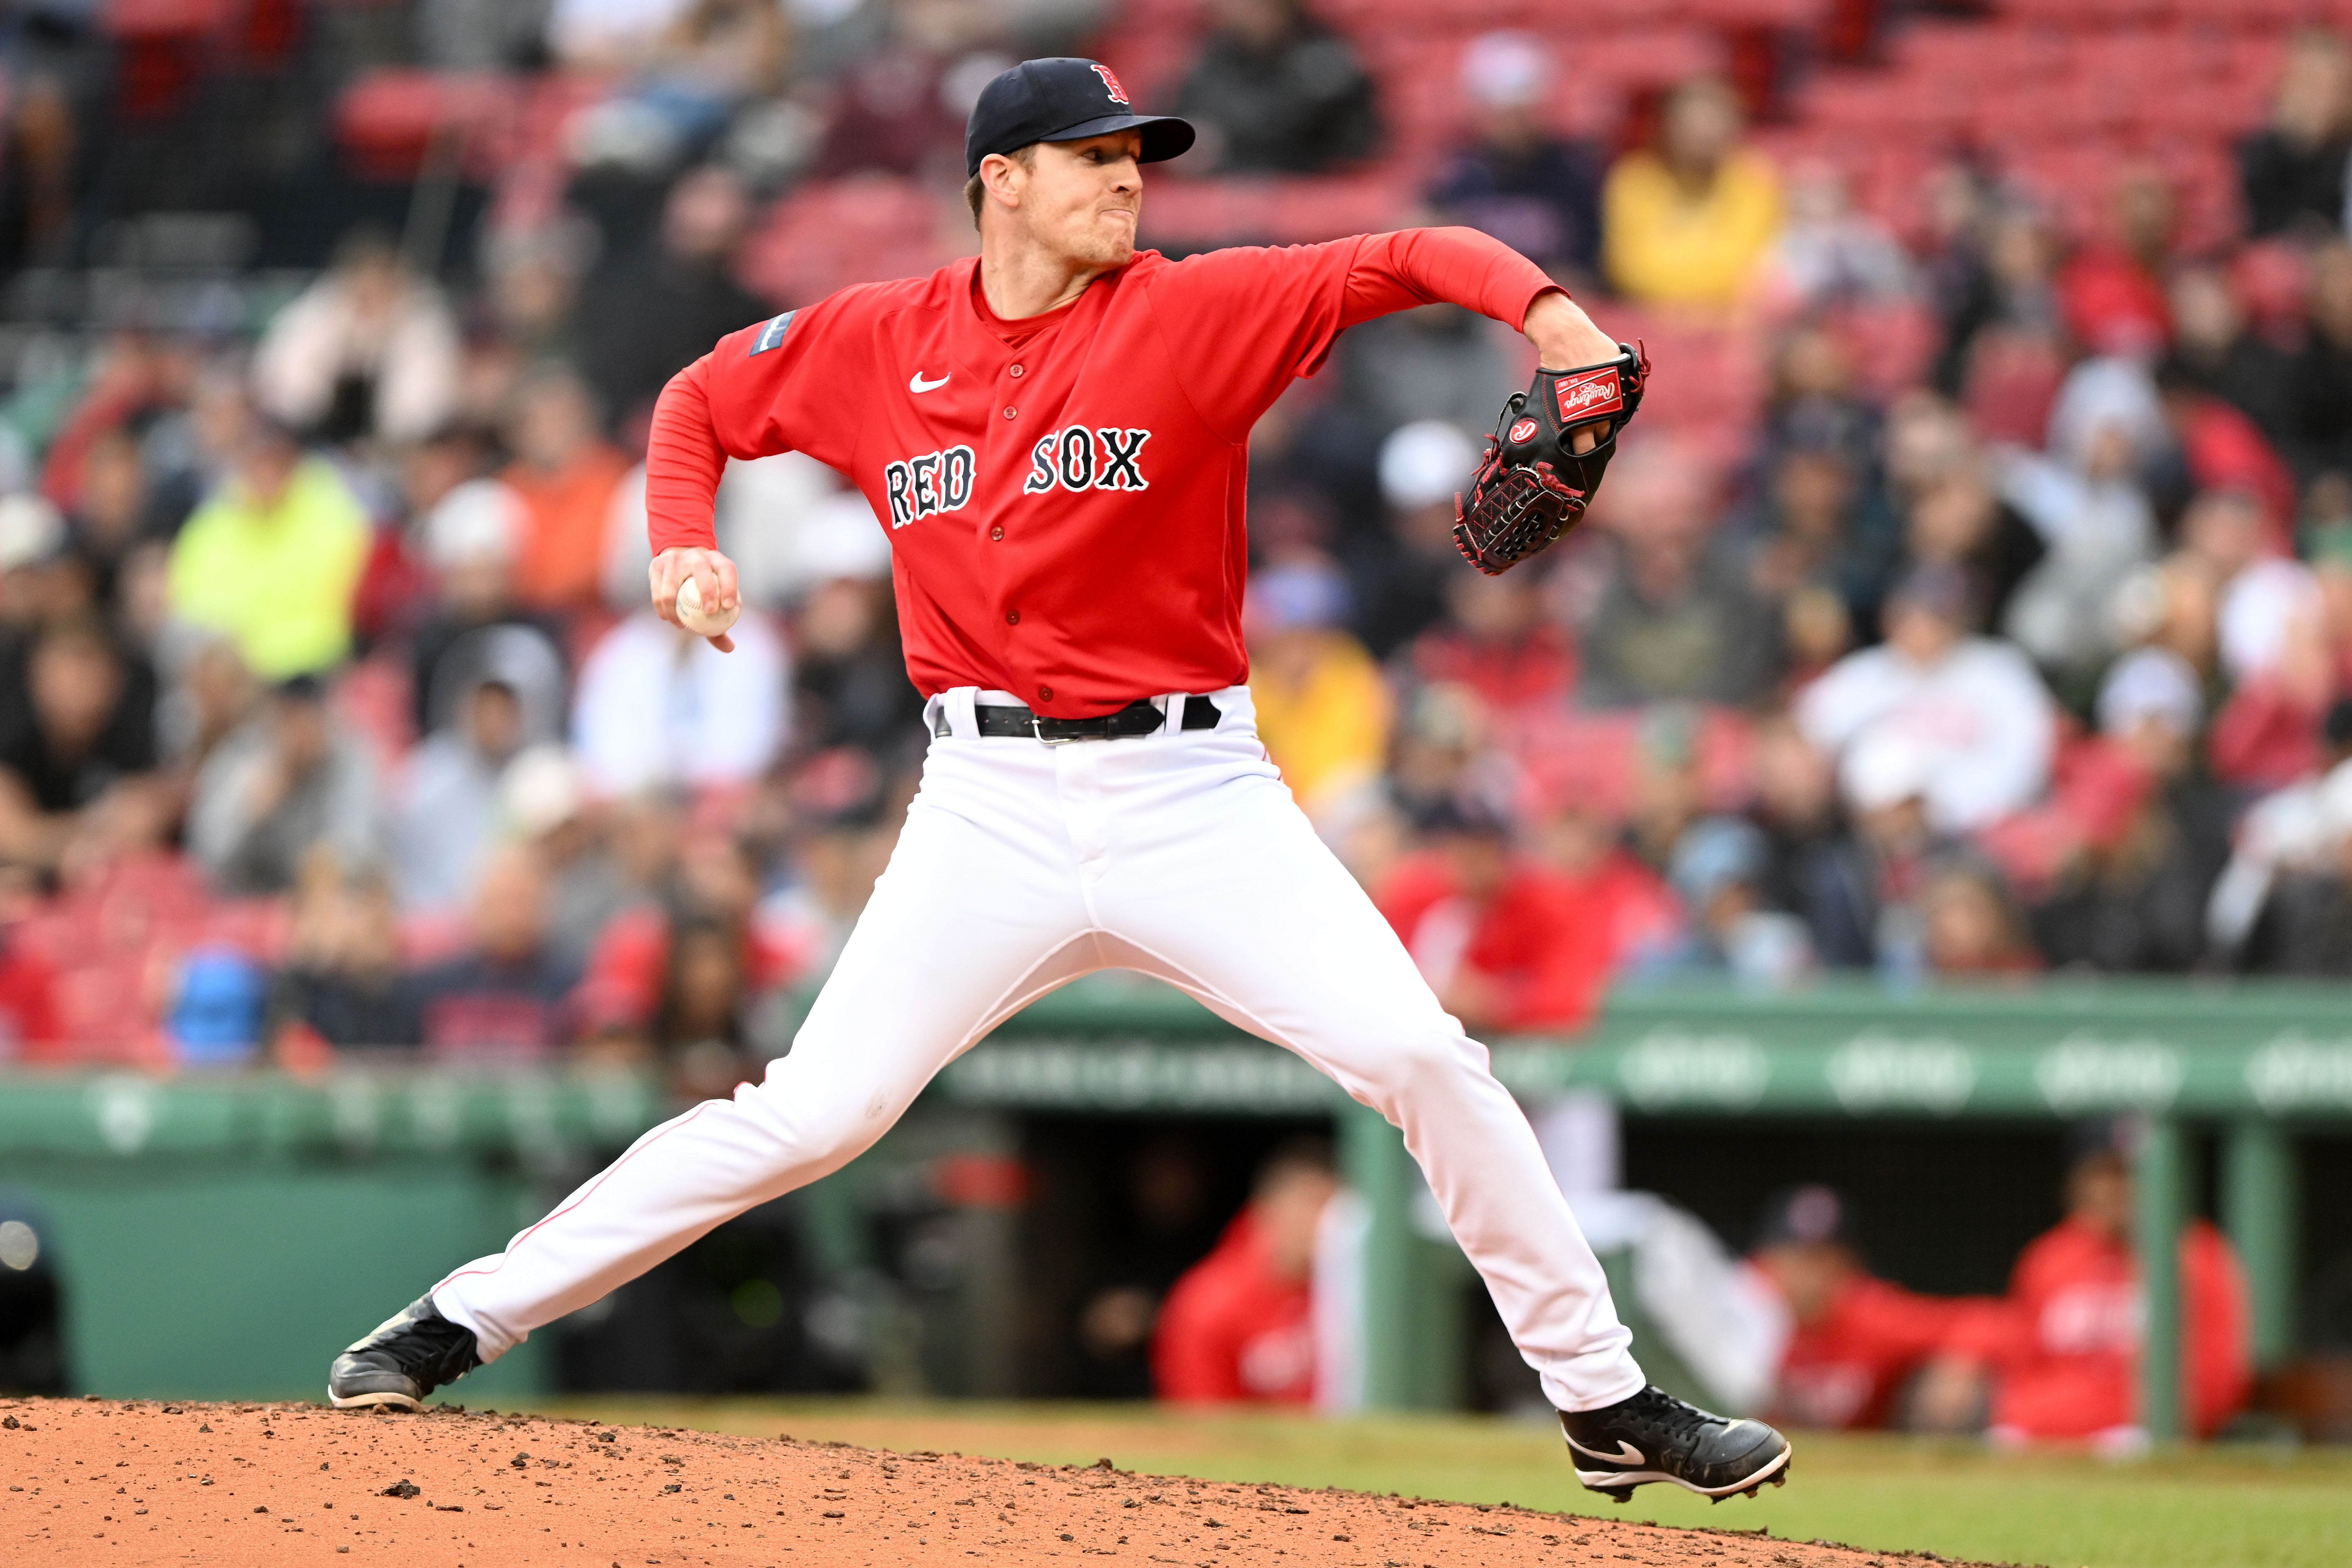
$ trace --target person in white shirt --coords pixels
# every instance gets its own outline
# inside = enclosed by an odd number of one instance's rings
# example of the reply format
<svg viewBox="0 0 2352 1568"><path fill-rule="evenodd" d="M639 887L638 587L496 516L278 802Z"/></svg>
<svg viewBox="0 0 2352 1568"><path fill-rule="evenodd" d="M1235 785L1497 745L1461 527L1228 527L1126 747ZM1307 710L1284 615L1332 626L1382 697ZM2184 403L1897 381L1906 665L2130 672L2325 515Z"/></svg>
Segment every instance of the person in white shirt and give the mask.
<svg viewBox="0 0 2352 1568"><path fill-rule="evenodd" d="M2047 552L2010 602L2002 630L2044 667L2078 673L2092 671L2116 650L2110 619L2104 612L2118 583L2155 558L2159 532L2142 478L2161 458L2171 442L2151 378L2136 362L2092 358L2071 372L2051 416L2047 455L2009 449L2000 460L2002 497L2032 524Z"/></svg>
<svg viewBox="0 0 2352 1568"><path fill-rule="evenodd" d="M572 718L573 738L581 763L593 793L616 797L667 784L697 788L749 784L772 761L788 731L789 660L783 642L764 615L749 611L733 628L734 653L720 653L706 640L663 623L648 610L618 623L592 650L580 669Z"/></svg>
<svg viewBox="0 0 2352 1568"><path fill-rule="evenodd" d="M257 349L252 374L258 402L272 418L334 442L370 437L395 446L422 439L446 423L457 406L461 351L458 330L447 304L431 284L412 275L388 237L362 229L344 239L333 268L277 315Z"/></svg>
<svg viewBox="0 0 2352 1568"><path fill-rule="evenodd" d="M1958 834L1978 830L2035 801L2047 785L2054 744L2054 706L2029 659L2013 645L1969 635L1972 593L1964 572L1947 563L1917 566L1897 584L1885 605L1885 644L1846 656L1798 695L1794 718L1808 741L1827 753L1839 754L1868 732L1901 733L1932 758L1926 797L1928 820L1938 831Z"/></svg>

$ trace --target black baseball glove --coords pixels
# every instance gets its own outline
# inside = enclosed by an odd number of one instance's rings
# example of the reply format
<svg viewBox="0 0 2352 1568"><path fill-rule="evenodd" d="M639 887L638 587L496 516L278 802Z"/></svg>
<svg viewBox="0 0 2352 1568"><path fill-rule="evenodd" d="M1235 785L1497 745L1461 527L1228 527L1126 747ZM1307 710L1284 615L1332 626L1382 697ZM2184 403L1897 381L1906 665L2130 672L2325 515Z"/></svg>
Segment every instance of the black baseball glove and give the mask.
<svg viewBox="0 0 2352 1568"><path fill-rule="evenodd" d="M1621 354L1602 363L1567 371L1538 370L1531 389L1507 398L1467 498L1457 495L1454 540L1465 560L1487 575L1498 574L1549 546L1581 519L1613 455L1619 434L1638 408L1650 365L1643 349L1620 343ZM1595 424L1604 426L1591 448L1580 454L1570 450L1569 432Z"/></svg>

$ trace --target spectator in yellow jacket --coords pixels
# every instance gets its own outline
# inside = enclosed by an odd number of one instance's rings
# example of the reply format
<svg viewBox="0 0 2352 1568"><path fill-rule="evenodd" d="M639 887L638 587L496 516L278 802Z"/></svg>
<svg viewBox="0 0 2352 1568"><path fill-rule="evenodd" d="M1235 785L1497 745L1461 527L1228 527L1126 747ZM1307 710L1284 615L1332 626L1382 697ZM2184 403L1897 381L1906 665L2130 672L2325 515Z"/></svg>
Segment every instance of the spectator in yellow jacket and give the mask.
<svg viewBox="0 0 2352 1568"><path fill-rule="evenodd" d="M1312 816L1353 788L1376 779L1384 764L1392 704L1379 668L1363 645L1341 626L1348 602L1347 584L1337 568L1324 560L1303 560L1269 566L1255 575L1248 585L1244 620L1251 658L1250 689L1260 738L1304 810Z"/></svg>
<svg viewBox="0 0 2352 1568"><path fill-rule="evenodd" d="M174 542L167 567L167 598L174 616L227 637L248 667L267 682L321 671L340 663L351 650L352 598L372 547L371 526L363 508L331 465L304 453L284 428L254 415L243 433L229 476L190 519Z"/></svg>
<svg viewBox="0 0 2352 1568"><path fill-rule="evenodd" d="M1714 78L1698 78L1679 85L1665 103L1657 150L1630 152L1612 167L1603 192L1603 255L1606 270L1618 291L1632 299L1657 303L1715 305L1734 301L1780 226L1781 203L1778 175L1767 156L1738 145L1743 119L1737 99L1727 85Z"/></svg>

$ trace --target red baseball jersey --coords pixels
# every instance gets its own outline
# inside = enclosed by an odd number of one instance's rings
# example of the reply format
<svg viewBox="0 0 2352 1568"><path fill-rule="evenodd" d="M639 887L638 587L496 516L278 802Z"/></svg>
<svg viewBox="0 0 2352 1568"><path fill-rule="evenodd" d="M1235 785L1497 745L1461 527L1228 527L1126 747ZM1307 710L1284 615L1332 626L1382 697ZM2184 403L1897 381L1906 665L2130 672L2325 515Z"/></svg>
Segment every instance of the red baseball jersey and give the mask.
<svg viewBox="0 0 2352 1568"><path fill-rule="evenodd" d="M1820 1428L1860 1428L1885 1426L1903 1384L1927 1360L1969 1331L1996 1335L2008 1321L2002 1302L1991 1298L1932 1298L1866 1275L1857 1275L1838 1289L1820 1321L1797 1325L1782 1354L1773 1407L1775 1415L1791 1424Z"/></svg>
<svg viewBox="0 0 2352 1568"><path fill-rule="evenodd" d="M2139 1419L2138 1364L2146 1308L2133 1249L2069 1218L2029 1244L2014 1267L2010 1299L2014 1337L2001 1349L2000 1382L1991 1415L1992 1425L2043 1439L2084 1437ZM2200 1436L2208 1436L2243 1405L2252 1386L2250 1310L2246 1282L2231 1247L2214 1226L2199 1219L2183 1229L2179 1250L2184 1324L2183 1387L2189 1426Z"/></svg>
<svg viewBox="0 0 2352 1568"><path fill-rule="evenodd" d="M1517 326L1550 280L1517 254L1472 229L1427 229L1284 248L1230 248L1176 261L1145 250L1056 310L1013 321L988 309L973 258L919 279L855 287L731 335L671 382L657 408L648 448L647 504L652 549L713 544L710 501L724 460L799 450L836 468L864 493L888 532L908 674L926 696L960 685L1005 690L1053 717L1093 717L1151 694L1213 691L1247 678L1240 616L1246 563L1244 503L1248 432L1293 378L1313 373L1344 327L1381 313L1447 300Z"/></svg>
<svg viewBox="0 0 2352 1568"><path fill-rule="evenodd" d="M1214 1249L1177 1280L1163 1304L1156 1322L1151 1352L1155 1390L1162 1399L1184 1402L1257 1401L1285 1404L1311 1403L1317 1373L1311 1281L1276 1277L1266 1260L1253 1209L1245 1208L1231 1224Z"/></svg>

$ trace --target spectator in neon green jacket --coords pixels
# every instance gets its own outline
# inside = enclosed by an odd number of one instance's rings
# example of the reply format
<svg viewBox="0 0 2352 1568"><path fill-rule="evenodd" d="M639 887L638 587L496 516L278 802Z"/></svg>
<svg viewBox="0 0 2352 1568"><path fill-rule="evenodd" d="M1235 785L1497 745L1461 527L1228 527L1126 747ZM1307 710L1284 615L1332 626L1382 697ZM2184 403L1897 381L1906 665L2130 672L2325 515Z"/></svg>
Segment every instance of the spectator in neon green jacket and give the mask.
<svg viewBox="0 0 2352 1568"><path fill-rule="evenodd" d="M289 433L256 416L249 421L227 479L191 517L173 546L168 571L168 604L178 617L226 637L255 672L268 682L331 668L350 652L352 598L371 547L371 529L362 506L330 463L304 455Z"/></svg>

